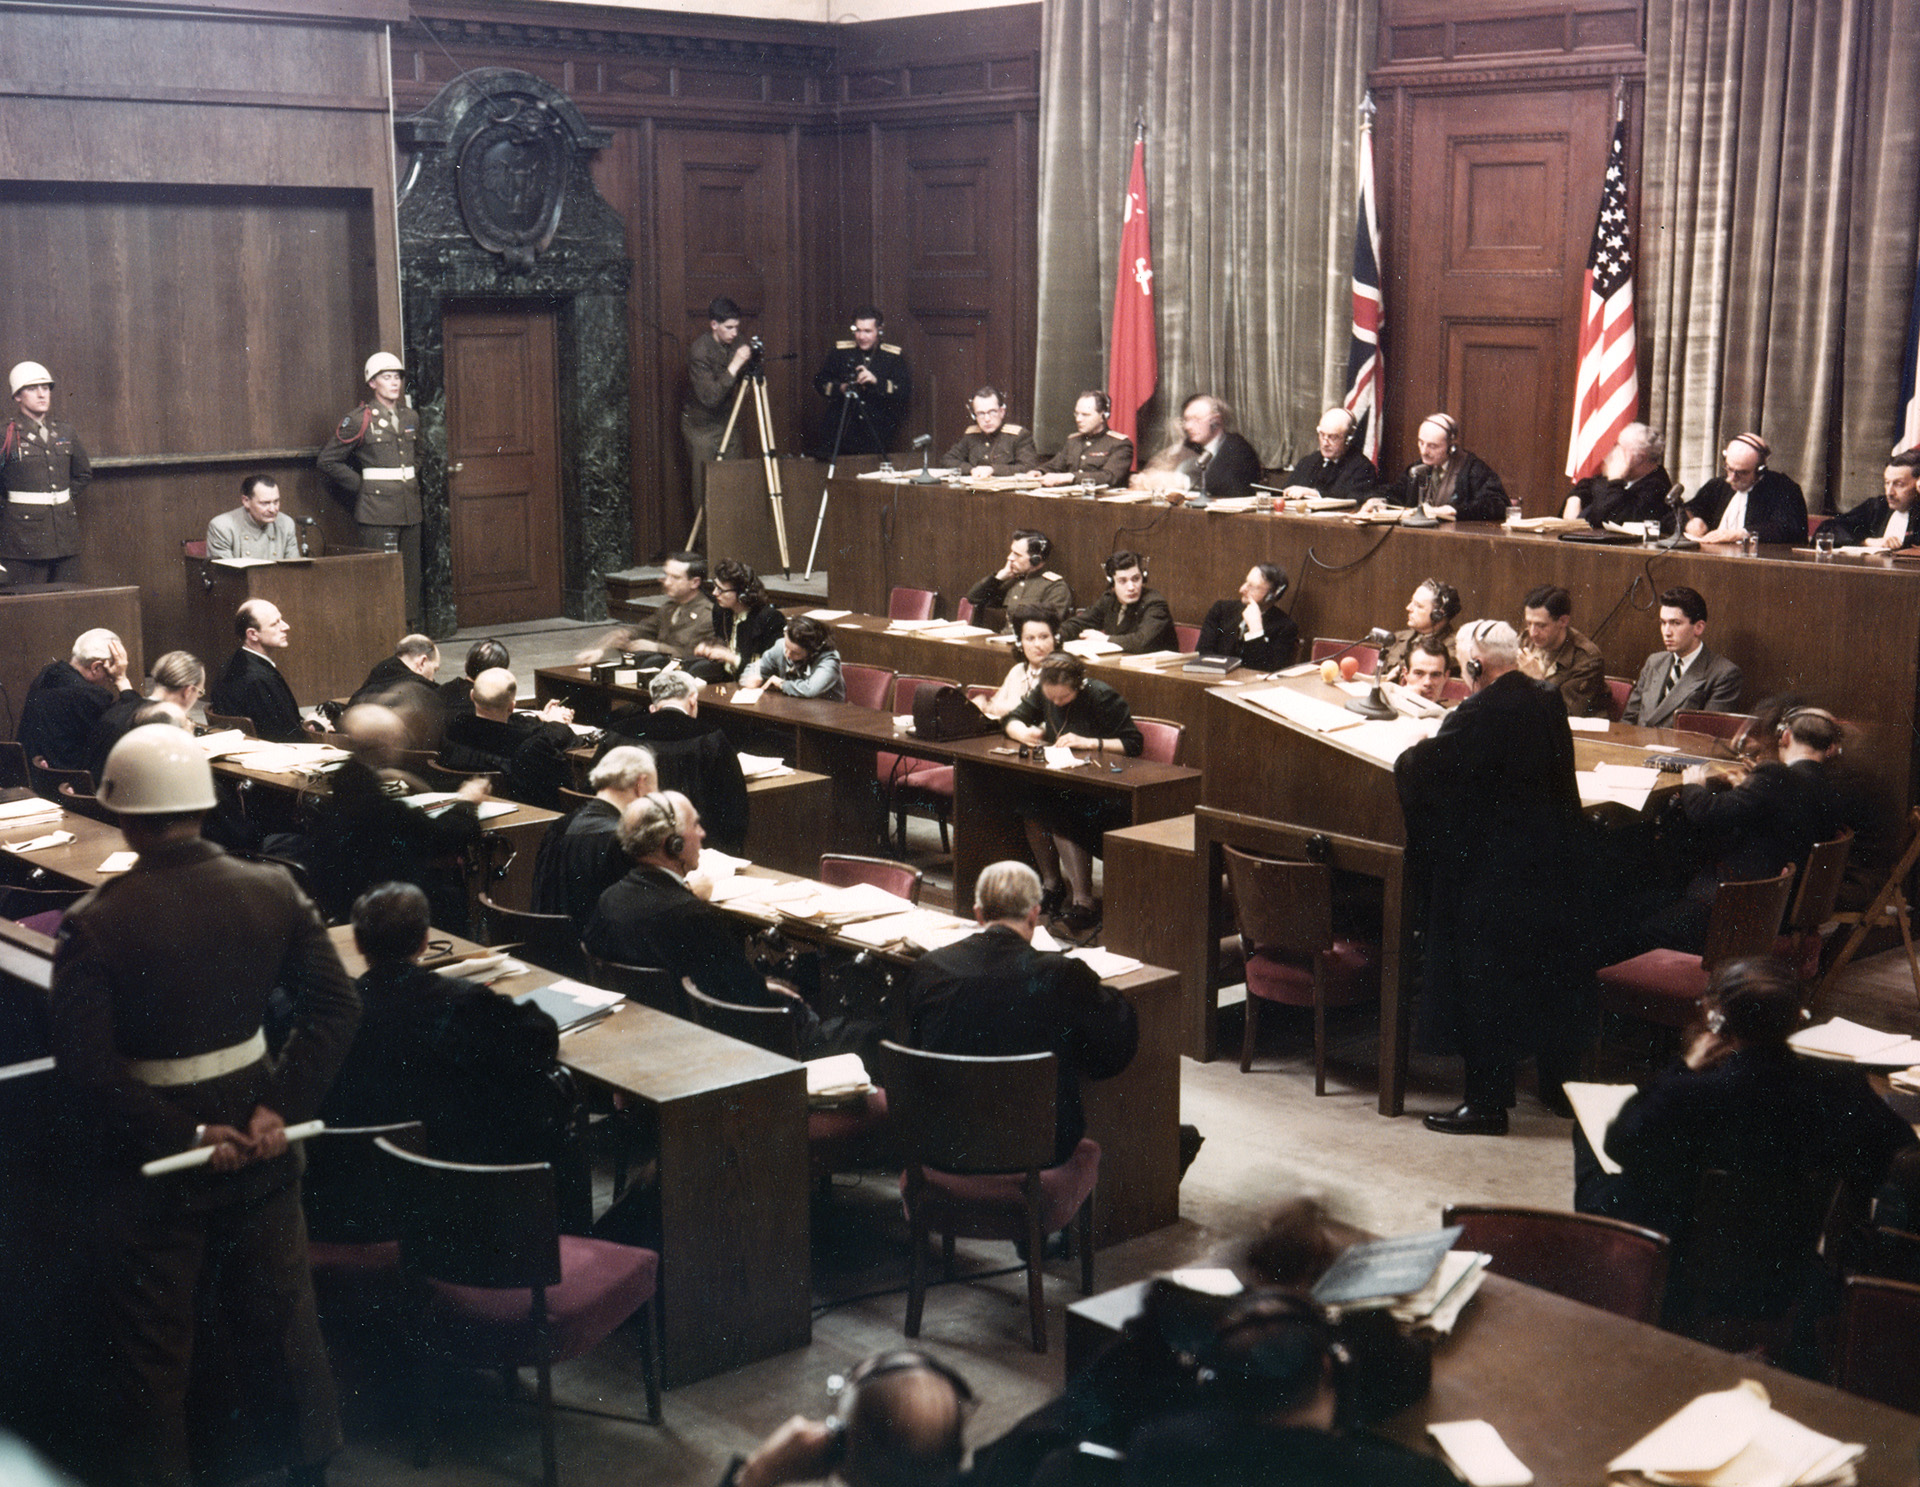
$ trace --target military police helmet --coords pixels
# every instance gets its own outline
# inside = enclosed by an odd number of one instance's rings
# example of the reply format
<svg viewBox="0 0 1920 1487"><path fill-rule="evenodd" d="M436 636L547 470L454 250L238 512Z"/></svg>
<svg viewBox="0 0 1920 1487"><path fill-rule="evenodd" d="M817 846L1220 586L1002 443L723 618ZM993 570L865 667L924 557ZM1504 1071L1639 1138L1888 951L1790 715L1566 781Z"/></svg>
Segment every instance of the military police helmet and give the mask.
<svg viewBox="0 0 1920 1487"><path fill-rule="evenodd" d="M10 394L17 395L23 388L40 385L51 386L54 380L51 373L44 365L31 361L23 361L13 366L9 374Z"/></svg>
<svg viewBox="0 0 1920 1487"><path fill-rule="evenodd" d="M101 804L122 815L149 815L212 810L216 803L210 765L206 753L189 731L168 724L154 723L130 730L110 751L96 793Z"/></svg>
<svg viewBox="0 0 1920 1487"><path fill-rule="evenodd" d="M385 372L397 372L405 375L405 366L399 358L388 352L382 351L374 354L367 359L363 373L363 381L370 383L378 375Z"/></svg>

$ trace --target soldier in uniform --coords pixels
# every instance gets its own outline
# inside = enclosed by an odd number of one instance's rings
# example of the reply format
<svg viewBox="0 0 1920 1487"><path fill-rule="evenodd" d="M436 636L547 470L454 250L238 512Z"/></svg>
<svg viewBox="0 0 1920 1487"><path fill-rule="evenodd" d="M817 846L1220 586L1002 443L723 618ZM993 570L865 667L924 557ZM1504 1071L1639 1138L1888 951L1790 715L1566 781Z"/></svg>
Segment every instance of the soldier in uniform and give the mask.
<svg viewBox="0 0 1920 1487"><path fill-rule="evenodd" d="M98 799L115 813L138 864L74 904L61 924L50 999L51 1041L60 1072L97 1121L99 1167L92 1180L97 1292L110 1342L102 1358L114 1414L101 1433L109 1481L187 1487L193 1480L191 1445L236 1451L238 1435L254 1435L298 1484L316 1484L342 1441L336 1398L315 1310L300 1192L301 1158L288 1148L285 1125L313 1118L359 1023L359 1001L313 904L280 867L236 861L200 834L216 796L206 755L182 730L159 723L131 730L109 754ZM261 1023L275 987L292 997L293 1028L276 1056L269 1054ZM205 1167L144 1178L141 1163L193 1147L212 1150Z"/></svg>
<svg viewBox="0 0 1920 1487"><path fill-rule="evenodd" d="M1118 487L1126 484L1132 472L1134 452L1131 440L1108 430L1106 421L1112 406L1107 392L1095 389L1082 392L1075 402L1074 415L1077 431L1051 460L1037 466L1044 485L1067 485L1090 481L1097 486Z"/></svg>
<svg viewBox="0 0 1920 1487"><path fill-rule="evenodd" d="M693 508L697 513L704 504L705 463L725 455L738 456L744 447L745 424L752 418L752 408L742 410L723 451L722 444L738 390L740 376L755 353L754 345L740 340L741 311L732 299L720 295L709 303L709 331L696 339L688 353L689 395L682 408L682 432L690 463Z"/></svg>
<svg viewBox="0 0 1920 1487"><path fill-rule="evenodd" d="M974 393L968 408L974 420L957 443L948 450L941 463L976 477L1003 476L1030 469L1037 463L1037 454L1030 430L1006 423L1006 401L1003 394L989 385Z"/></svg>
<svg viewBox="0 0 1920 1487"><path fill-rule="evenodd" d="M906 412L911 393L909 366L899 346L880 342L884 316L876 307L864 306L855 311L851 327L854 339L837 341L813 382L822 395L830 400L830 419L838 428L844 406L845 421L839 444L840 454L886 453L894 447L896 431ZM858 402L845 408L844 400L851 396Z"/></svg>
<svg viewBox="0 0 1920 1487"><path fill-rule="evenodd" d="M0 479L4 480L6 503L0 511L0 560L18 581L47 585L71 576L81 544L74 500L93 477L88 456L70 428L50 417L53 377L44 365L25 360L10 369L10 388L18 410L0 431Z"/></svg>
<svg viewBox="0 0 1920 1487"><path fill-rule="evenodd" d="M419 423L417 411L401 401L405 374L401 360L381 351L368 358L363 372L372 396L344 416L318 457L317 466L333 484L356 495L355 516L362 544L379 550L391 541L402 555L408 629L423 632L425 625L422 597L420 532L422 509L415 467L415 452Z"/></svg>
<svg viewBox="0 0 1920 1487"><path fill-rule="evenodd" d="M987 610L1003 610L1002 631L1012 628L1006 616L1023 608L1049 610L1058 623L1073 612L1073 595L1069 584L1061 575L1045 568L1051 549L1051 539L1037 530L1019 529L1013 534L1009 555L999 570L976 583L966 597L975 609L975 623L987 624Z"/></svg>

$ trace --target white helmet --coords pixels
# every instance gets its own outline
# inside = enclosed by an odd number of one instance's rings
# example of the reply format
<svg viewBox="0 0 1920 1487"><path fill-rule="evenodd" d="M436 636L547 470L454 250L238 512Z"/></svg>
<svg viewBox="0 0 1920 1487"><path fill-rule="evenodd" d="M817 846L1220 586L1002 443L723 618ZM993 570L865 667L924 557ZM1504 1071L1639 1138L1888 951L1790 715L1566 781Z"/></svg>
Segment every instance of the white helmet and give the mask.
<svg viewBox="0 0 1920 1487"><path fill-rule="evenodd" d="M185 729L154 722L131 730L110 751L96 793L102 805L123 815L147 815L212 810L216 803L210 763L203 749Z"/></svg>
<svg viewBox="0 0 1920 1487"><path fill-rule="evenodd" d="M384 372L394 372L405 373L405 366L399 358L388 352L382 351L371 355L364 364L363 381L370 383L376 376Z"/></svg>
<svg viewBox="0 0 1920 1487"><path fill-rule="evenodd" d="M9 374L10 394L18 394L23 388L42 384L51 386L54 380L50 371L44 365L31 361L23 361L13 366Z"/></svg>

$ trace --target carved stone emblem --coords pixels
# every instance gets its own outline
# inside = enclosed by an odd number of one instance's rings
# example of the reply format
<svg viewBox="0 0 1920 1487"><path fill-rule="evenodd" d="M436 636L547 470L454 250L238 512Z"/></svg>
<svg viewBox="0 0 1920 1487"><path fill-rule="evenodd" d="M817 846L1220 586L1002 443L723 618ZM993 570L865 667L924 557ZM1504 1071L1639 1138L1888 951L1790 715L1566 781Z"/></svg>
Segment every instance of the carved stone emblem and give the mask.
<svg viewBox="0 0 1920 1487"><path fill-rule="evenodd" d="M504 258L509 268L524 272L532 268L536 257L550 244L558 227L572 160L568 132L547 103L526 94L508 92L489 96L477 109L482 121L460 150L457 173L458 202L469 231L481 247Z"/></svg>

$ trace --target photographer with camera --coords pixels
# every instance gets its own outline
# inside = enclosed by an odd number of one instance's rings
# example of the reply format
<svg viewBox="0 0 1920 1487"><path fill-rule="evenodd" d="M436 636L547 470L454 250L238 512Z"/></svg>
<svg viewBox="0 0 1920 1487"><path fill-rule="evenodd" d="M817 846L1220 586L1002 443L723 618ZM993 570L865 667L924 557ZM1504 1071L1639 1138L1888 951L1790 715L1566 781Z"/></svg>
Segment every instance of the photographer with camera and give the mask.
<svg viewBox="0 0 1920 1487"><path fill-rule="evenodd" d="M899 346L881 342L884 314L874 306L862 306L853 313L850 328L853 339L837 341L814 380L817 391L830 402L829 419L837 429L837 454L886 454L894 447L897 432L911 398L911 381L906 359Z"/></svg>
<svg viewBox="0 0 1920 1487"><path fill-rule="evenodd" d="M758 338L741 341L741 309L729 298L720 295L709 302L709 331L696 339L688 353L689 390L682 414L682 430L691 468L691 512L703 510L705 466L710 461L724 456L735 457L743 452L743 430L737 420L730 436L726 429L740 379L762 353Z"/></svg>

